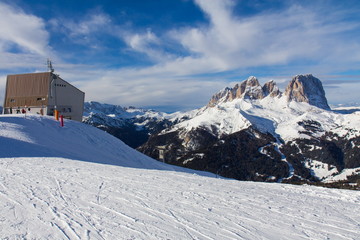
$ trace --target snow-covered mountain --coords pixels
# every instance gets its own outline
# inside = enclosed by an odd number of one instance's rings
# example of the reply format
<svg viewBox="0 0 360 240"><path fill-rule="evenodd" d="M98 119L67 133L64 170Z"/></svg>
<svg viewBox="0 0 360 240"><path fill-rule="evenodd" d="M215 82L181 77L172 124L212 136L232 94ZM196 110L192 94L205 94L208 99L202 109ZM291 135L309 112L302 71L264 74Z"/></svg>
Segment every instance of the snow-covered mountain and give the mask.
<svg viewBox="0 0 360 240"><path fill-rule="evenodd" d="M167 114L150 110L140 109L132 107L127 108L109 104L104 104L96 102L86 102L84 106L84 113L83 122L103 130L115 136L123 141L128 145L135 148L146 142L150 134L154 134L169 126L169 122L167 119L171 117Z"/></svg>
<svg viewBox="0 0 360 240"><path fill-rule="evenodd" d="M185 113L176 112L176 113L169 114L152 110L132 107L122 107L117 105L105 104L97 102L86 102L84 105L84 113L83 122L90 125L94 126L107 132L122 140L128 145L135 148L145 143L148 139L150 135L159 133L162 130L192 116L192 111Z"/></svg>
<svg viewBox="0 0 360 240"><path fill-rule="evenodd" d="M200 109L189 119L176 124L151 137L139 150L154 158L158 158L160 148L166 162L195 169L204 170L242 180L279 181L332 181L344 179L343 175L352 175L352 181L359 179L360 167L360 112L356 111L346 114L330 110L321 81L311 75L297 75L290 82L284 93L280 92L275 82L271 81L262 86L255 77L251 77L231 88L226 88L215 94L210 100L207 106Z"/></svg>
<svg viewBox="0 0 360 240"><path fill-rule="evenodd" d="M154 160L132 149L116 138L91 126L65 119L65 127L60 127L58 122L51 118L31 115L1 115L0 123L0 239L207 239L357 239L360 234L359 223L360 191L328 189L305 185L299 186L270 183L243 182L217 178L209 173L195 171L165 164Z"/></svg>

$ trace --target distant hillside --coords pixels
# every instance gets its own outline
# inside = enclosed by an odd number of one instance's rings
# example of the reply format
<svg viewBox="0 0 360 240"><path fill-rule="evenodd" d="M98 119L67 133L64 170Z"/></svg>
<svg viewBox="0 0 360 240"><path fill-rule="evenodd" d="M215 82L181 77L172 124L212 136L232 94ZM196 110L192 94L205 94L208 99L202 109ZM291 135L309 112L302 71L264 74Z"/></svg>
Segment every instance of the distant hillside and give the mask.
<svg viewBox="0 0 360 240"><path fill-rule="evenodd" d="M96 102L86 102L84 106L84 113L83 122L101 129L120 139L132 148L137 148L146 142L150 135L159 133L160 131L173 125L183 118L186 118L189 113L184 114L178 113L169 114L148 109L144 109L132 107L122 107L117 105L107 104Z"/></svg>

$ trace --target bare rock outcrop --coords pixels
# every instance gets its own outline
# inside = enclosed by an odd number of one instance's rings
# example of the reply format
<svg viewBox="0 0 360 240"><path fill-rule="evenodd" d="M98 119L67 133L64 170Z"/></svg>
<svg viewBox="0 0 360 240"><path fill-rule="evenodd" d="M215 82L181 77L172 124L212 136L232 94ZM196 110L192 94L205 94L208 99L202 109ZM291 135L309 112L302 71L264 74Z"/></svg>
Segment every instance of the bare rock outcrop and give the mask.
<svg viewBox="0 0 360 240"><path fill-rule="evenodd" d="M237 84L232 88L226 88L212 96L207 106L212 107L221 102L228 102L240 98L254 100L260 100L268 96L273 97L280 97L283 93L279 89L275 82L272 80L266 83L262 87L259 83L258 78L251 76L246 80ZM294 101L299 102L305 102L323 109L330 110L321 81L310 74L305 75L297 75L291 80L286 89L284 94L288 102Z"/></svg>
<svg viewBox="0 0 360 240"><path fill-rule="evenodd" d="M246 80L238 84L237 84L232 88L226 88L214 95L213 95L208 104L209 108L214 106L219 102L225 102L232 101L235 99L241 98L250 99L261 99L265 97L263 90L257 78L252 76Z"/></svg>
<svg viewBox="0 0 360 240"><path fill-rule="evenodd" d="M266 96L270 95L272 97L276 97L281 95L281 93L278 87L274 81L272 80L264 84L263 88L262 86L263 94Z"/></svg>
<svg viewBox="0 0 360 240"><path fill-rule="evenodd" d="M305 102L323 109L330 110L325 94L321 81L317 78L310 74L305 75L296 75L288 85L284 93L288 101Z"/></svg>

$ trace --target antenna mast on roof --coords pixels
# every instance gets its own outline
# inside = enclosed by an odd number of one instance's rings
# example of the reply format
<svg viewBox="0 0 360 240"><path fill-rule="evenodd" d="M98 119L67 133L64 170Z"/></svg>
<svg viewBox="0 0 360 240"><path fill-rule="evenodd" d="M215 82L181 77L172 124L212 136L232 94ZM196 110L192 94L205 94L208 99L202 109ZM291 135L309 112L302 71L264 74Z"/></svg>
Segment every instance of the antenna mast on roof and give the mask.
<svg viewBox="0 0 360 240"><path fill-rule="evenodd" d="M48 57L47 62L48 71L52 73L54 72L54 68L53 68L51 60L50 60Z"/></svg>

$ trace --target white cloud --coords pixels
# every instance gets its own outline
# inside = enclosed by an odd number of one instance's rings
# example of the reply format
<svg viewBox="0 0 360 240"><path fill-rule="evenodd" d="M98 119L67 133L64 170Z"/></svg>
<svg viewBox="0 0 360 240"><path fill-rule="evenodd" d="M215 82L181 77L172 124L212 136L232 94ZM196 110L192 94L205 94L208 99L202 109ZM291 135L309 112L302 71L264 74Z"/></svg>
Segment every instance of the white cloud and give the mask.
<svg viewBox="0 0 360 240"><path fill-rule="evenodd" d="M123 39L128 46L130 51L134 51L138 53L144 54L152 61L157 63L164 62L168 61L173 56L169 53L166 53L162 48L165 43L150 29L146 29L146 33L137 33L122 31L120 32L119 37Z"/></svg>
<svg viewBox="0 0 360 240"><path fill-rule="evenodd" d="M355 45L355 41L350 39L339 39L337 35L360 26L352 24L346 26L342 23L338 23L334 21L327 22L330 14L326 17L317 15L313 10L298 6L293 6L280 12L272 13L268 12L249 17L233 16L231 7L233 2L216 0L212 1L197 0L196 2L203 11L209 16L210 22L209 26L187 29L177 32L174 37L178 39L182 43L184 47L203 58L217 59L214 63L221 63L224 69L242 68L262 66L277 64L287 64L292 61L310 59L313 61L321 61L325 58L330 57L333 61L340 55L346 53L348 44ZM329 55L330 48L335 50ZM346 50L342 49L346 46Z"/></svg>
<svg viewBox="0 0 360 240"><path fill-rule="evenodd" d="M51 19L50 24L56 29L60 29L70 36L75 38L80 37L87 36L94 33L100 32L104 32L108 31L109 27L112 23L111 22L111 18L107 14L100 12L95 13L88 14L84 16L84 17L77 21L70 19Z"/></svg>
<svg viewBox="0 0 360 240"><path fill-rule="evenodd" d="M145 54L159 64L141 69L148 74L168 74L169 79L174 76L187 76L197 74L206 74L237 69L241 71L250 68L275 65L286 65L292 62L297 62L298 66L292 66L297 70L313 68L308 66L307 61L313 61L317 67L329 69L342 68L349 62L360 61L359 54L346 54L354 50L360 50L360 46L354 39L342 37L342 34L355 29L359 29L359 25L351 23L344 23L337 21L337 15L318 13L316 9L307 8L295 5L278 12L267 12L249 17L236 16L232 13L235 1L225 0L215 0L211 1L201 0L194 1L208 17L209 24L195 27L179 29L172 29L163 36L159 37L150 31L144 34L133 33L127 36L126 41L130 49ZM179 44L187 52L187 56L178 56L162 51L158 48L171 40L174 45ZM341 65L338 60L341 56ZM298 74L298 71L291 74Z"/></svg>
<svg viewBox="0 0 360 240"><path fill-rule="evenodd" d="M97 9L96 9L86 14L77 16L76 19L70 18L54 18L48 21L49 25L54 33L62 33L64 38L68 42L69 48L66 50L71 50L67 54L71 55L71 53L77 55L76 48L74 49L73 43L77 44L82 45L90 49L101 51L106 47L101 43L101 39L108 36L112 34L114 25L110 16ZM72 51L73 48L75 51Z"/></svg>
<svg viewBox="0 0 360 240"><path fill-rule="evenodd" d="M10 48L15 44L17 48L18 46L23 51L41 55L43 56L47 54L49 50L48 42L49 34L45 29L45 25L42 19L35 16L24 13L21 9L15 8L0 2L0 20L1 24L0 39L1 52L7 51Z"/></svg>
<svg viewBox="0 0 360 240"><path fill-rule="evenodd" d="M154 43L159 43L159 40L153 32L149 29L146 30L148 31L144 34L135 34L131 36L128 37L127 41L131 48L137 51L141 51L147 52L143 50L147 48L147 45Z"/></svg>
<svg viewBox="0 0 360 240"><path fill-rule="evenodd" d="M177 77L173 76L169 79L169 75L157 69L148 70L134 69L130 68L120 70L108 71L104 71L99 74L91 81L82 81L77 83L79 88L86 92L86 101L90 100L118 104L125 106L133 105L138 106L152 106L179 105L189 109L195 106L203 106L210 98L212 93L223 87L226 82L220 81L216 82L210 81L199 81L198 79L182 77Z"/></svg>
<svg viewBox="0 0 360 240"><path fill-rule="evenodd" d="M44 71L46 69L45 62L46 62L46 58L52 55L52 50L48 43L49 39L49 34L46 30L44 21L42 19L30 14L25 13L22 9L8 5L4 3L0 3L0 20L1 24L0 37L0 70L5 70L8 72L13 73L12 71L16 69L37 69L42 66Z"/></svg>
<svg viewBox="0 0 360 240"><path fill-rule="evenodd" d="M81 34L85 35L95 31L97 31L105 26L106 26L111 23L110 17L104 14L94 14L96 15L92 15L87 19L86 19L75 26L71 26L73 34L81 35Z"/></svg>

